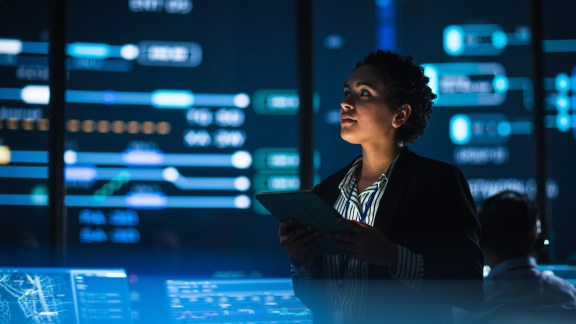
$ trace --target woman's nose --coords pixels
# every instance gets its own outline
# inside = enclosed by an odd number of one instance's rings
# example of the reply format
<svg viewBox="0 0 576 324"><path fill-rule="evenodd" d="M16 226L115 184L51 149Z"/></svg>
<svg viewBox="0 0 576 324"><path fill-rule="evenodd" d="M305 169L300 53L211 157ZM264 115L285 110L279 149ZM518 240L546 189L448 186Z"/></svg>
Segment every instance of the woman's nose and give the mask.
<svg viewBox="0 0 576 324"><path fill-rule="evenodd" d="M344 110L349 110L354 109L354 105L352 101L351 102L350 97L345 97L341 102L341 108Z"/></svg>

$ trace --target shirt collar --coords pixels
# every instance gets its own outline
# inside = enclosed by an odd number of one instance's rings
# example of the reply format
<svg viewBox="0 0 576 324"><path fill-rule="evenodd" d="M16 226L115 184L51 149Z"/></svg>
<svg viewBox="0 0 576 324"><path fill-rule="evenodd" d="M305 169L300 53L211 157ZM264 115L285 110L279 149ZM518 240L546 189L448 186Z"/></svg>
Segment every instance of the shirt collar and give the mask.
<svg viewBox="0 0 576 324"><path fill-rule="evenodd" d="M349 193L349 191L354 189L357 179L357 175L361 168L363 160L362 156L359 156L353 163L352 167L348 171L343 180L339 183L338 187L342 193L347 194ZM401 153L394 158L394 159L391 165L387 171L381 174L381 175L377 181L378 190L388 182L388 178L391 174L395 165L397 160Z"/></svg>
<svg viewBox="0 0 576 324"><path fill-rule="evenodd" d="M353 189L353 185L356 181L356 176L358 171L359 171L363 161L362 156L360 156L354 161L352 166L348 171L343 179L339 184L338 187L341 192L346 194L346 189L350 190Z"/></svg>
<svg viewBox="0 0 576 324"><path fill-rule="evenodd" d="M534 257L518 257L520 258L515 258L503 261L490 270L488 278L490 278L504 272L517 268L523 267L530 268L534 268L538 266Z"/></svg>

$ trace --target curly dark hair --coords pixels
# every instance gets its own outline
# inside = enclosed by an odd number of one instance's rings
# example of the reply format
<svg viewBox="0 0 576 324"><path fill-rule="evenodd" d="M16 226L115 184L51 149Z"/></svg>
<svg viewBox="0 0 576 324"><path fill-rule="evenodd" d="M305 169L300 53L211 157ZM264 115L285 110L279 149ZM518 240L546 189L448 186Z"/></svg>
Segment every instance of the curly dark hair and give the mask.
<svg viewBox="0 0 576 324"><path fill-rule="evenodd" d="M530 199L527 195L511 190L505 190L488 198L482 202L478 209L478 215L482 228L482 234L480 240L480 244L483 248L491 251L496 255L503 258L524 257L538 251L542 247L539 226L539 212L535 202Z"/></svg>
<svg viewBox="0 0 576 324"><path fill-rule="evenodd" d="M411 113L408 120L398 129L397 135L397 141L404 144L413 143L421 136L427 126L432 110L432 101L437 97L428 85L429 78L424 75L424 69L414 63L412 56L404 56L388 51L378 50L368 53L362 60L357 62L354 70L364 65L374 65L380 73L381 79L388 90L387 97L388 103L394 111L399 111L403 105L407 104L411 106Z"/></svg>

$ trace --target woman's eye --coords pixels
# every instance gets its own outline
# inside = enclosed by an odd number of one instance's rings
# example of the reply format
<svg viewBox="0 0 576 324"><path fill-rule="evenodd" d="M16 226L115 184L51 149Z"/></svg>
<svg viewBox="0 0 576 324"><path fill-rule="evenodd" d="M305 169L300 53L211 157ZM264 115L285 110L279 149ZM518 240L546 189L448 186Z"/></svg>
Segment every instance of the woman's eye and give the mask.
<svg viewBox="0 0 576 324"><path fill-rule="evenodd" d="M370 92L366 90L361 90L360 93L361 96L369 96L370 94Z"/></svg>
<svg viewBox="0 0 576 324"><path fill-rule="evenodd" d="M344 91L343 94L344 97L348 97L350 95L350 91Z"/></svg>

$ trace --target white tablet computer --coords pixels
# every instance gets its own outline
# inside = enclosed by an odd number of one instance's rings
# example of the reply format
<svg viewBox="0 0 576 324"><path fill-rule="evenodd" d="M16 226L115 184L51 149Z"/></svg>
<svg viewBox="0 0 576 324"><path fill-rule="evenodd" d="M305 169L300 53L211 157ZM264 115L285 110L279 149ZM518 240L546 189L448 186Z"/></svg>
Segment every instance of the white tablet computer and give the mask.
<svg viewBox="0 0 576 324"><path fill-rule="evenodd" d="M314 227L322 234L338 232L351 232L352 230L336 220L342 217L331 205L321 198L311 190L298 190L294 191L264 192L256 194L256 199L280 222L292 219L299 224L304 225L310 225ZM343 254L344 252L335 241L323 237L314 252L320 254Z"/></svg>

